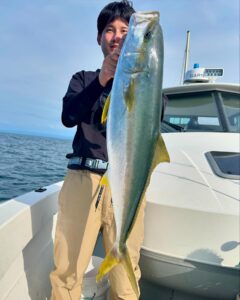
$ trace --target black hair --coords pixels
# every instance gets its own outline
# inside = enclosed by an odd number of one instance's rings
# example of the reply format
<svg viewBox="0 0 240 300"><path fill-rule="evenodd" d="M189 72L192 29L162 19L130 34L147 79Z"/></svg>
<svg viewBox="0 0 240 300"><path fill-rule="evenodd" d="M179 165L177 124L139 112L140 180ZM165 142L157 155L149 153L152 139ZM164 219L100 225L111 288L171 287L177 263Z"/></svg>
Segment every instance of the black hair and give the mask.
<svg viewBox="0 0 240 300"><path fill-rule="evenodd" d="M136 11L134 9L132 6L132 2L131 2L127 0L123 0L119 2L115 1L110 3L103 8L100 13L97 20L97 24L98 34L101 35L105 27L115 19L118 18L125 20L128 24L132 14Z"/></svg>

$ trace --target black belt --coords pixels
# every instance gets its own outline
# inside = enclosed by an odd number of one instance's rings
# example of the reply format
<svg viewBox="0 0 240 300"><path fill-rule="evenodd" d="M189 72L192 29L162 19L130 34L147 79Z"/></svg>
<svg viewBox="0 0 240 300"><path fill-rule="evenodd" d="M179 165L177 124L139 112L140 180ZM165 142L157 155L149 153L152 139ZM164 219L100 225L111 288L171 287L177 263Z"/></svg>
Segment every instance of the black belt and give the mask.
<svg viewBox="0 0 240 300"><path fill-rule="evenodd" d="M73 157L71 158L70 158L68 163L68 167L70 167L75 165L76 166L86 167L90 169L97 170L97 169L106 170L108 166L108 162L104 161L100 159L85 158L85 159L81 157Z"/></svg>

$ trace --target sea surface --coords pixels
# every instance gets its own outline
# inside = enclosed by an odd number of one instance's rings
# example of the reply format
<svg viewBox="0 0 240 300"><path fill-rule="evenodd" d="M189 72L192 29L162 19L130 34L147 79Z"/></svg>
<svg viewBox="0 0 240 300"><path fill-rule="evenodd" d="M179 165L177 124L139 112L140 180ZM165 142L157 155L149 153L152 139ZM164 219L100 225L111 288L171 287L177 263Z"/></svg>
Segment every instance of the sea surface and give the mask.
<svg viewBox="0 0 240 300"><path fill-rule="evenodd" d="M0 201L7 200L21 195L41 187L49 185L59 181L63 180L66 173L67 160L65 156L67 153L71 152L71 140L66 140L53 138L6 133L0 133Z"/></svg>

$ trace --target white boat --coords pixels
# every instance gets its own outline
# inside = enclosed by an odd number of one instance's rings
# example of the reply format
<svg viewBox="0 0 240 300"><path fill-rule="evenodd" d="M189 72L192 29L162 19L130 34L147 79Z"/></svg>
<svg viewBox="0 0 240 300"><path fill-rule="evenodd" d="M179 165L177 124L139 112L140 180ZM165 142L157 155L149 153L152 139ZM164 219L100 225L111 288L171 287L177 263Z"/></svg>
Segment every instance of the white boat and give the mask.
<svg viewBox="0 0 240 300"><path fill-rule="evenodd" d="M150 282L159 292L162 288L170 291L167 297L150 296L149 292L143 292L142 300L189 299L236 299L239 289L240 268L239 213L239 128L240 124L239 105L239 85L215 84L196 84L164 89L169 98L163 128L163 134L171 159L171 164L161 164L155 169L147 193L147 201L145 221L145 238L141 253L141 266L143 282ZM49 274L53 267L52 247L57 211L57 200L62 181L38 191L34 191L0 204L0 300L41 300L49 299L50 293ZM190 296L178 297L180 292Z"/></svg>
<svg viewBox="0 0 240 300"><path fill-rule="evenodd" d="M169 127L165 129L164 139L170 155L171 164L160 164L153 173L150 185L147 191L147 200L144 244L142 248L141 265L143 277L148 280L162 286L187 292L197 296L211 297L215 299L235 299L240 289L240 180L240 108L239 85L215 84L205 84L201 83L166 89L169 100L164 119ZM170 126L175 127L172 131Z"/></svg>

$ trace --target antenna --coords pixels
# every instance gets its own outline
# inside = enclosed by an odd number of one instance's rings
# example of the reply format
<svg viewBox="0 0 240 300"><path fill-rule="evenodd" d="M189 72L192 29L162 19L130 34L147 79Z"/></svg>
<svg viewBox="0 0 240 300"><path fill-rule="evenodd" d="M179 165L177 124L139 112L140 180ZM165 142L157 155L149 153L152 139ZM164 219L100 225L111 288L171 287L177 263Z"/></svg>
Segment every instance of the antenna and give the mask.
<svg viewBox="0 0 240 300"><path fill-rule="evenodd" d="M181 77L180 83L184 84L184 77L187 71L188 67L189 52L190 36L190 32L188 29L187 33L186 46L184 56L184 64L182 72Z"/></svg>

